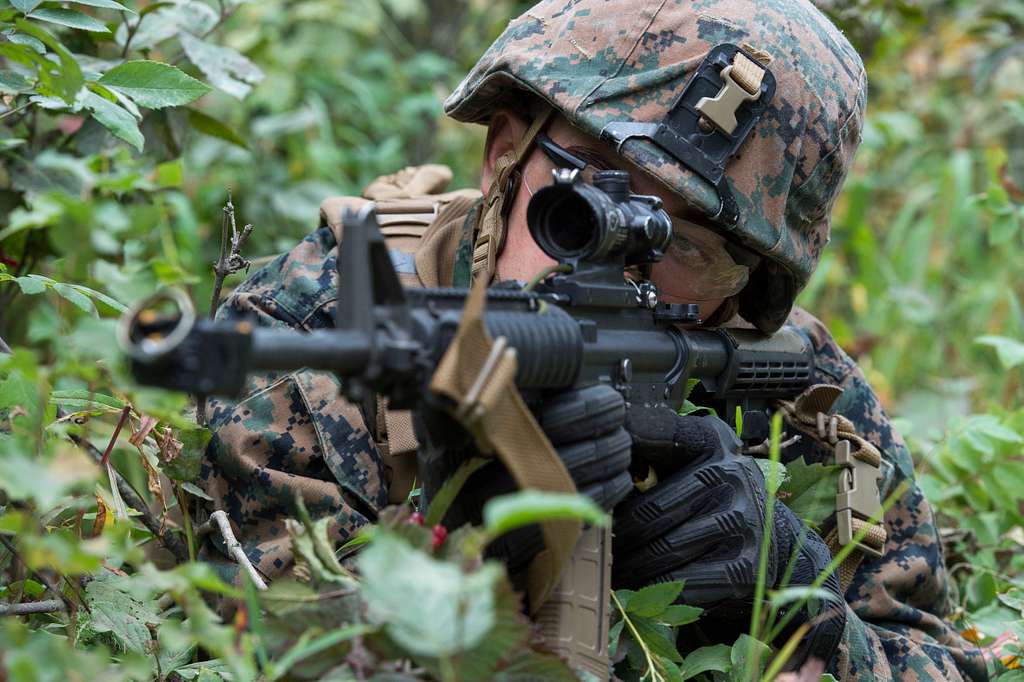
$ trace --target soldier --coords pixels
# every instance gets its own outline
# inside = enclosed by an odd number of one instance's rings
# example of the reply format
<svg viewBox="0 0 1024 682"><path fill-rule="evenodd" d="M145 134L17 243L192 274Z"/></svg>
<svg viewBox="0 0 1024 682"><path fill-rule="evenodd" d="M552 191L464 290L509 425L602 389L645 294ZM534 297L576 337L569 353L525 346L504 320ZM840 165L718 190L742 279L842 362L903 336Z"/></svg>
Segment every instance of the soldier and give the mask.
<svg viewBox="0 0 1024 682"><path fill-rule="evenodd" d="M308 330L332 326L336 296L335 248L342 234L341 208L374 200L396 267L405 286L467 286L473 281L528 280L550 261L530 238L525 217L527 202L557 168L630 170L635 191L661 197L676 229L673 247L652 273L665 301L698 303L705 326L747 325L771 334L787 321L807 331L815 346L815 382L843 389L809 413L791 408L790 427L809 436L784 451L784 459L831 457L837 429L878 455L882 496L901 489L876 535L877 551L846 576L830 576L824 587L845 598L845 606L820 618L794 614L810 626L799 657L819 657L839 679L986 679L983 659L947 624L952 592L931 510L914 480L910 455L860 371L819 321L793 305L828 242L831 209L859 142L866 100L866 77L861 60L842 34L806 0L667 2L660 0L545 0L513 20L444 105L449 116L489 126L480 190L441 193L451 173L437 166L409 169L368 186L363 197L326 200L319 229L239 287L220 310L220 318L255 317L260 324ZM763 476L723 422L713 417L688 417L623 405L617 394L578 392L554 397L535 412L580 489L610 510L628 495L616 512L615 581L632 587L662 578L686 578L685 602L711 608L704 625L725 642L744 630L754 592L754 575L768 497ZM339 380L325 373L300 371L254 377L242 401L208 403L212 439L202 475L213 506L227 510L249 557L270 578L290 568L290 548L283 524L297 491L315 516L329 516L335 538L342 542L387 504L406 498L417 444L408 416L381 405L370 415L338 398ZM829 549L817 532L776 502L768 567L769 587L810 584L829 562ZM689 128L673 105L709 53L725 86L700 109L699 129ZM646 492L631 491L630 460L658 470L662 482ZM530 542L506 543L497 550L513 567L531 556ZM495 464L474 489L493 491L509 483ZM568 406L582 416L573 430L544 417ZM713 133L728 143L724 150L693 143ZM600 466L581 465L582 451L600 453ZM658 509L657 521L640 509Z"/></svg>

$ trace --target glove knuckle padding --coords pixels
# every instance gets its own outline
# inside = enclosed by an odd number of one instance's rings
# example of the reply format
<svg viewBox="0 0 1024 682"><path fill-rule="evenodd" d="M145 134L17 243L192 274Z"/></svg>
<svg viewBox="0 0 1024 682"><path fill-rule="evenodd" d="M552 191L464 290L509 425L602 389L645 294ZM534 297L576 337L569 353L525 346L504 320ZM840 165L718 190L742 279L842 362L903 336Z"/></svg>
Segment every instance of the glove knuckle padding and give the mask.
<svg viewBox="0 0 1024 682"><path fill-rule="evenodd" d="M600 384L573 391L569 391L546 399L538 410L540 426L554 446L594 438L623 425L625 417L625 401L615 389L605 384Z"/></svg>
<svg viewBox="0 0 1024 682"><path fill-rule="evenodd" d="M558 447L558 453L579 488L595 481L610 479L627 470L630 463L631 444L629 436L623 428L619 427L607 435Z"/></svg>

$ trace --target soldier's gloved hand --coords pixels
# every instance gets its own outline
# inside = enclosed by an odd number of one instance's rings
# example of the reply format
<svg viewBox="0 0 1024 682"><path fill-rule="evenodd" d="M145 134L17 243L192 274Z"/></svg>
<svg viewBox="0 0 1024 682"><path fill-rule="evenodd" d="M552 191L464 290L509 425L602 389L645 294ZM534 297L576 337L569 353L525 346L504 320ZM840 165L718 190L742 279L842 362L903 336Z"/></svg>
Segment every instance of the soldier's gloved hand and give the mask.
<svg viewBox="0 0 1024 682"><path fill-rule="evenodd" d="M651 464L659 474L659 483L645 493L636 493L617 508L614 521L613 583L618 588L638 588L656 581L685 580L681 601L709 609L707 624L738 634L749 627L750 610L755 590L768 496L763 473L754 459L741 454L741 444L733 429L716 417L679 416L667 408L629 407L626 427L632 436L634 465ZM766 583L769 588L780 587L792 556L794 564L785 586L809 586L832 560L825 543L782 503L774 500ZM840 642L845 622L845 608L836 574L831 574L822 587L833 597L821 606L805 607L796 613L789 629L807 621L812 626L797 656L802 660L811 655L828 662Z"/></svg>
<svg viewBox="0 0 1024 682"><path fill-rule="evenodd" d="M565 465L579 492L589 497L605 510L610 510L628 494L633 487L629 471L631 440L625 429L625 403L620 394L606 384L555 394L533 408L535 417ZM480 510L489 498L516 491L517 487L507 469L495 459L475 473L464 486L459 502L467 512L467 518L474 521L472 510ZM529 526L504 535L491 545L488 553L503 559L514 569L524 565L544 547L538 526Z"/></svg>

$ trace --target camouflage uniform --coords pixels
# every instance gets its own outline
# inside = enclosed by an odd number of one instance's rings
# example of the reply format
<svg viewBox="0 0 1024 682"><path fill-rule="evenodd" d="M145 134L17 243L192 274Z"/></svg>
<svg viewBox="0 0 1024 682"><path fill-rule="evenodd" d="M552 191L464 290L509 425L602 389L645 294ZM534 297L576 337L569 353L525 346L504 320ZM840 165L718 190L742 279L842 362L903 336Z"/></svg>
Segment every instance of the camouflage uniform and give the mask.
<svg viewBox="0 0 1024 682"><path fill-rule="evenodd" d="M202 473L205 489L214 499L213 507L227 509L247 553L269 578L280 574L291 567L290 549L282 520L293 515L291 498L299 491L314 517L331 516L335 539L342 542L388 503L387 458L378 450L358 409L338 397L339 383L332 375L308 370L279 375L267 374L252 379L241 402L211 402L208 412L214 435ZM885 460L882 496L905 480L913 484L885 515L888 543L880 560L862 563L846 595L850 611L835 673L840 679L867 680L987 679L981 653L962 639L943 618L950 614L951 587L931 509L913 480L913 467L909 452L855 363L841 350L822 323L803 310L795 309L789 320L809 333L816 348L816 382L836 384L846 390L834 410L848 417L863 435L879 448ZM220 319L255 318L263 325L307 330L332 327L336 292L335 233L323 225L292 250L251 276L221 307ZM468 285L471 218L459 238L455 271L463 273L444 284ZM794 446L786 456L819 460L825 451ZM410 262L412 254L395 254L394 262Z"/></svg>
<svg viewBox="0 0 1024 682"><path fill-rule="evenodd" d="M804 0L632 0L624 13L622 0L546 0L513 21L447 102L446 111L459 120L484 122L499 103L515 105L521 89L535 94L593 137L616 121L661 122L697 64L712 47L722 43L747 44L776 77L777 94L716 188L651 141L637 137L620 144L619 152L710 216L717 215L722 191L731 193L739 209L737 220L716 227L764 257L739 299L739 309L745 320L770 333L787 319L807 331L815 342L817 379L846 389L833 410L846 416L884 454L883 496L905 481L910 485L883 518L889 536L881 559L863 562L845 595L849 606L843 640L832 672L842 679L987 679L983 659L943 619L950 613L951 588L931 510L913 479L911 456L855 364L836 344L822 324L791 304L813 271L828 240L831 209L859 141L866 100L866 77L858 55L833 25ZM214 436L203 471L206 491L229 513L247 553L269 577L287 570L291 562L282 519L292 515L292 497L299 492L314 515L332 517L335 540L344 541L401 490L389 484L393 454L375 443L359 410L338 398L338 381L328 374L304 371L253 378L241 402L210 402L208 413ZM220 318L254 317L259 324L308 330L331 327L335 302L337 225L324 225L291 251L252 276L221 308ZM500 229L481 244L480 229L494 205L491 194L482 201L455 200L441 209L419 247L394 250L392 258L406 285L467 285L479 262L490 264L501 240ZM825 452L805 442L785 454L820 460Z"/></svg>

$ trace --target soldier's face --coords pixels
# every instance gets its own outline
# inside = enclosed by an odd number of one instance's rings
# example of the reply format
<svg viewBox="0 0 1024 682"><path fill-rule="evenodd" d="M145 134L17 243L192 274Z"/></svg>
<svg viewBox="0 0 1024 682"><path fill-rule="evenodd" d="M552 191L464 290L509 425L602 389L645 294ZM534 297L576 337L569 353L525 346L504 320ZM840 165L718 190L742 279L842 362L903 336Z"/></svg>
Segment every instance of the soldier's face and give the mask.
<svg viewBox="0 0 1024 682"><path fill-rule="evenodd" d="M553 164L542 151L536 147L521 167L523 178L510 209L505 245L497 260L498 279L528 280L543 268L555 262L539 248L529 232L526 219L527 207L533 192L550 183ZM715 312L724 300L708 282L721 279L721 273L708 271L708 263L719 263L714 255L716 237L725 262L733 263L724 250L724 240L710 232L706 237L709 258L690 258L676 249L671 249L665 258L653 267L652 278L659 289L663 301L674 303L697 303L705 320ZM669 191L654 178L618 156L610 146L579 131L559 115L548 128L547 135L555 142L599 169L620 169L630 171L634 192L659 196L663 201L665 210L675 218L698 223L703 219L682 198ZM511 114L505 114L492 120L482 186L485 194L493 176L487 168L525 133L526 123Z"/></svg>

